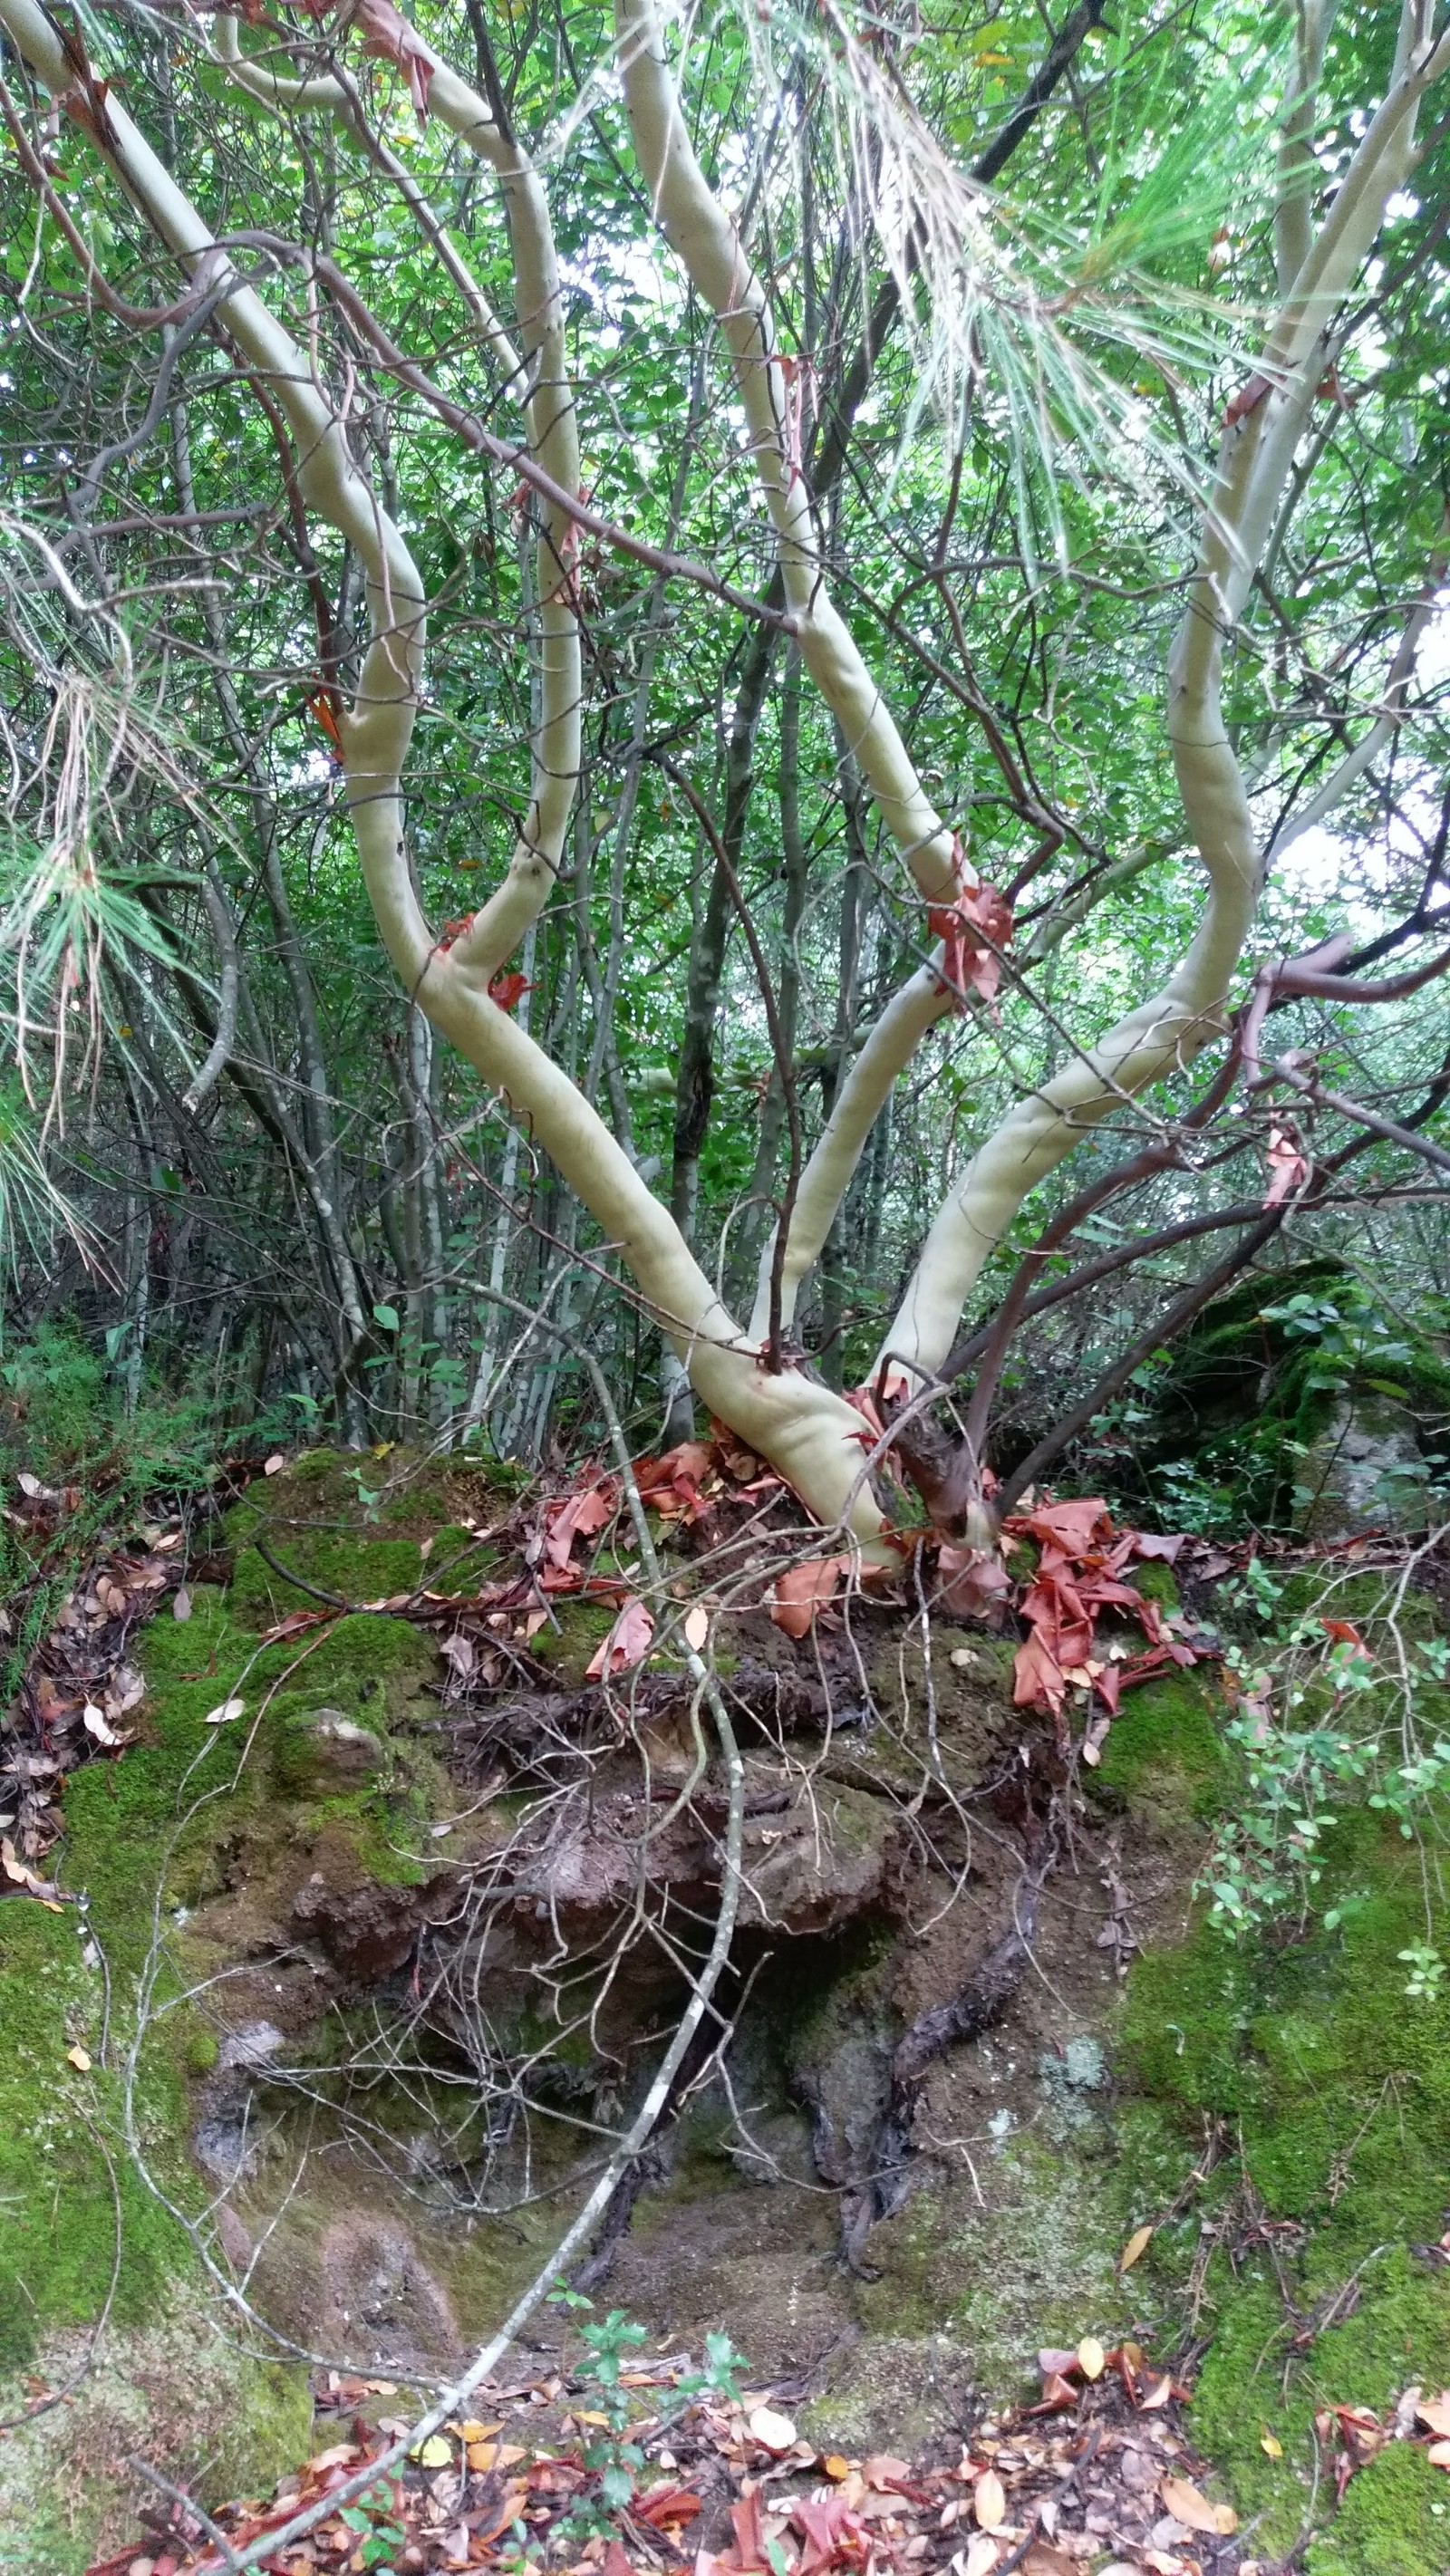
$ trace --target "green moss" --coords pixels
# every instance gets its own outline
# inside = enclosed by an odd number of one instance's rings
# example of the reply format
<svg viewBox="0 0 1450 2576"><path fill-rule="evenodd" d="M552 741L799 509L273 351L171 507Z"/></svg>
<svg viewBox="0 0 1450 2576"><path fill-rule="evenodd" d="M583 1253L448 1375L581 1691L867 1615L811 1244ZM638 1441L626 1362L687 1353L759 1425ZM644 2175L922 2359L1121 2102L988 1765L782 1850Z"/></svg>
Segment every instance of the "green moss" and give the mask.
<svg viewBox="0 0 1450 2576"><path fill-rule="evenodd" d="M1450 2499L1444 2472L1429 2465L1422 2451L1407 2443L1392 2444L1352 2479L1330 2533L1312 2542L1305 2560L1306 2576L1446 2576L1450 2568Z"/></svg>
<svg viewBox="0 0 1450 2576"><path fill-rule="evenodd" d="M267 1541L277 1565L269 1564L253 1545L243 1548L237 1557L230 1598L233 1614L268 1626L298 1608L317 1606L315 1596L305 1588L308 1583L343 1600L359 1604L414 1592L424 1580L423 1562L417 1542L408 1538L367 1540L350 1533L290 1533ZM304 1579L296 1585L286 1580L276 1569L281 1565Z"/></svg>
<svg viewBox="0 0 1450 2576"><path fill-rule="evenodd" d="M457 1515L487 1500L483 1476L449 1467L451 1509L426 1484L401 1482L376 1523L360 1527L351 1462L320 1452L259 1489L231 1516L241 1575L228 1594L197 1584L185 1622L162 1613L137 1643L148 1691L123 1760L86 1765L66 1783L66 1837L55 1866L66 1893L83 1896L111 1973L111 2067L100 2063L103 1977L82 1959L79 1910L55 1913L19 1897L0 1906L0 2372L49 2367L52 2341L92 2322L105 2305L119 2233L120 2256L106 2349L78 2399L0 2447L0 2567L7 2576L69 2576L136 2528L109 2464L147 2442L204 2497L265 2489L310 2446L307 2375L245 2359L207 2321L205 2285L188 2234L147 2187L125 2147L118 2067L128 2048L136 1977L149 1958L157 1891L190 1903L224 1885L228 1853L244 1852L250 1877L307 1834L352 1849L358 1874L396 1885L423 1877L428 1825L447 1789L436 1762L407 1730L437 1663L432 1640L402 1620L354 1613L263 1647L256 1631L282 1612L316 1605L268 1569L249 1541L270 1528L283 1561L352 1599L414 1588L425 1569L417 1538L440 1523L445 1555L468 1551L467 1583L478 1582L480 1559ZM174 2206L201 2211L205 2195L188 2159L189 2085L216 2068L218 2040L185 2005L154 2021L140 2058L134 2105L146 2163ZM492 2312L536 2262L556 2217L551 2203L531 2229L464 2231L455 2271ZM341 1709L380 1740L375 1773L328 1796L323 1773L304 1778L299 1755L309 1721L320 1707ZM185 1935L163 1964L156 2002L177 2002ZM233 1697L244 1703L236 1720L209 1726L209 1714ZM65 2055L78 2042L99 2062L83 2073ZM89 2445L83 2437L91 2397L100 2413Z"/></svg>
<svg viewBox="0 0 1450 2576"><path fill-rule="evenodd" d="M1354 1622L1366 1632L1366 1643L1376 1646L1375 1625L1392 1615L1404 1637L1423 1638L1438 1633L1441 1620L1433 1598L1412 1588L1401 1594L1398 1578L1367 1570L1346 1570L1341 1561L1331 1560L1299 1569L1283 1579L1275 1622L1286 1630L1297 1618L1325 1616Z"/></svg>
<svg viewBox="0 0 1450 2576"><path fill-rule="evenodd" d="M423 1567L423 1579L430 1589L451 1596L474 1593L498 1563L498 1552L458 1524L445 1524L432 1538Z"/></svg>
<svg viewBox="0 0 1450 2576"><path fill-rule="evenodd" d="M1230 1774L1226 1752L1213 1715L1217 1684L1212 1673L1201 1668L1160 1675L1127 1691L1106 1740L1095 1784L1117 1800L1144 1800L1156 1807L1166 1803L1200 1817L1215 1812Z"/></svg>
<svg viewBox="0 0 1450 2576"><path fill-rule="evenodd" d="M583 1683L587 1666L613 1624L617 1612L607 1603L562 1599L551 1604L557 1625L544 1626L531 1642L530 1651L561 1682L575 1686Z"/></svg>
<svg viewBox="0 0 1450 2576"><path fill-rule="evenodd" d="M93 2561L136 2539L138 2507L153 2503L155 2490L127 2477L127 2454L158 2458L208 2506L242 2495L265 2494L312 2449L312 2396L307 2371L248 2359L201 2314L154 2316L146 2325L112 2332L68 2404L22 2428L0 2446L0 2576L79 2576ZM19 2412L20 2390L7 2387L0 2398L0 2413Z"/></svg>
<svg viewBox="0 0 1450 2576"><path fill-rule="evenodd" d="M143 2183L120 2143L120 2079L97 2063L89 2073L71 2067L66 2050L76 2044L98 2057L104 2005L102 1977L83 1963L74 1914L56 1915L28 1899L12 1898L0 1906L0 2279L0 2370L29 2364L49 2331L88 2322L101 2312L111 2278L119 2231L121 2258L113 2312L118 2324L139 2321L165 2302L172 2279L190 2265L188 2240ZM142 2134L165 2154L165 2139L184 2134L183 2088L165 2061L153 2057L143 2071L139 2108ZM174 2155L166 2179L176 2180Z"/></svg>
<svg viewBox="0 0 1450 2576"><path fill-rule="evenodd" d="M1154 1602L1167 1612L1176 1613L1181 1610L1181 1600L1175 1576L1170 1565L1162 1560L1147 1560L1132 1567L1132 1579L1134 1586L1143 1597Z"/></svg>
<svg viewBox="0 0 1450 2576"><path fill-rule="evenodd" d="M1450 2281L1414 2252L1439 2237L1450 2180L1450 2002L1409 2001L1399 1951L1426 1937L1420 1856L1368 1808L1348 1812L1325 1839L1320 1903L1340 1909L1338 1927L1232 1947L1205 1922L1180 1946L1139 1960L1130 1979L1123 2029L1123 2065L1152 2099L1177 2106L1201 2136L1205 2116L1224 2123L1235 2150L1206 2180L1191 2211L1155 2237L1152 2259L1161 2277L1185 2276L1206 2230L1217 2247L1208 2266L1206 2320L1214 2336L1196 2388L1193 2436L1224 2473L1241 2515L1256 2514L1255 2549L1270 2556L1291 2546L1307 2516L1315 2408L1342 2402L1384 2411L1411 2380L1440 2387L1450 2379ZM1427 2517L1433 2490L1421 2485L1403 2557L1389 2543L1404 2481L1421 2477L1413 2461L1355 2479L1339 2520L1322 2480L1314 2517L1323 2536L1308 2564L1321 2576L1400 2576L1403 2568L1450 2569L1450 2546ZM1434 1905L1433 1938L1450 1946L1448 1909ZM1262 2450L1265 2429L1283 2445L1279 2460ZM1316 2319L1348 2307L1342 2323L1318 2328Z"/></svg>

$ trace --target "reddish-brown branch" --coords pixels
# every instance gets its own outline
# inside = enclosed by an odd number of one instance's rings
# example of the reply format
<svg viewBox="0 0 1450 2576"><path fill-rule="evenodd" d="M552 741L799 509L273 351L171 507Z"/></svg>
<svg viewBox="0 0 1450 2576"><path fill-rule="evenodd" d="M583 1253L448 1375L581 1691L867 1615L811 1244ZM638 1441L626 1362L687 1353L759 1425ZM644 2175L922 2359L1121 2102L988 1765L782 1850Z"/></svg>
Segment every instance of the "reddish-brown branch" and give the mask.
<svg viewBox="0 0 1450 2576"><path fill-rule="evenodd" d="M789 1131L790 1155L786 1187L778 1213L770 1289L769 1326L762 1360L768 1370L778 1373L782 1366L781 1333L784 1263L802 1167L802 1145L798 1091L790 1051L787 1047L768 964L727 848L702 797L675 762L658 749L650 755L685 796L709 842L751 952L781 1086Z"/></svg>
<svg viewBox="0 0 1450 2576"><path fill-rule="evenodd" d="M30 142L7 86L0 78L0 112L14 142L21 166L73 253L94 297L110 315L134 328L153 329L180 322L194 311L206 289L199 281L176 302L162 307L134 307L111 287L94 262L90 250L54 186L43 159Z"/></svg>
<svg viewBox="0 0 1450 2576"><path fill-rule="evenodd" d="M331 260L318 256L313 262L316 275L389 372L419 395L472 452L484 455L514 473L554 507L567 513L574 525L666 577L682 579L751 617L791 635L797 628L792 614L740 591L694 559L635 536L560 486L526 449L499 438L434 384L424 368L397 348L362 297ZM295 246L273 243L296 257Z"/></svg>

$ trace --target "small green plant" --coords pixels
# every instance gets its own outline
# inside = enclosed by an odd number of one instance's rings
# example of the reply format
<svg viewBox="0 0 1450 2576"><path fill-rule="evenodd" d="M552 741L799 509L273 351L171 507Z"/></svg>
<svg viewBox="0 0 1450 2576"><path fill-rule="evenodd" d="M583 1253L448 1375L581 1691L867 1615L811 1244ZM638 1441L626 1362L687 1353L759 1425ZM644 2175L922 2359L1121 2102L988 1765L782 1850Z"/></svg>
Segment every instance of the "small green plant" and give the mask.
<svg viewBox="0 0 1450 2576"><path fill-rule="evenodd" d="M1439 1999L1447 1966L1437 1949L1426 1943L1419 1943L1400 1950L1397 1955L1399 1960L1409 1966L1411 1971L1404 1990L1409 1998L1434 2003Z"/></svg>
<svg viewBox="0 0 1450 2576"><path fill-rule="evenodd" d="M1249 1559L1241 1576L1228 1579L1222 1587L1222 1598L1229 1605L1250 1611L1267 1626L1273 1624L1286 1587L1270 1570L1260 1557L1256 1555Z"/></svg>
<svg viewBox="0 0 1450 2576"><path fill-rule="evenodd" d="M1226 1674L1239 1699L1226 1736L1243 1761L1244 1793L1220 1825L1199 1886L1220 1929L1237 1940L1295 1904L1307 1918L1324 1877L1323 1841L1341 1807L1357 1798L1394 1821L1403 1839L1413 1840L1450 1790L1450 1740L1437 1733L1427 1746L1417 1731L1444 1682L1448 1659L1442 1641L1418 1642L1381 1664L1349 1623L1310 1615L1295 1621L1272 1661L1255 1665L1240 1646L1225 1650ZM1444 1969L1434 1950L1401 1953L1412 1972L1408 1994L1434 2001ZM1321 1918L1326 1931L1347 1923L1360 1898L1344 1892Z"/></svg>
<svg viewBox="0 0 1450 2576"><path fill-rule="evenodd" d="M357 2542L351 2564L359 2569L373 2571L375 2576L394 2576L392 2561L407 2542L407 2528L397 2520L397 2492L383 2480L364 2492L353 2505L342 2508L339 2518Z"/></svg>
<svg viewBox="0 0 1450 2576"><path fill-rule="evenodd" d="M349 1480L353 1483L366 1520L370 1525L379 1519L383 1488L371 1489L367 1482L365 1472L357 1468L346 1470Z"/></svg>
<svg viewBox="0 0 1450 2576"><path fill-rule="evenodd" d="M646 2340L646 2328L615 2308L603 2319L579 2324L584 2350L573 2374L588 2400L580 2412L605 2418L582 2448L584 2463L599 2481L593 2495L581 2496L558 2528L573 2542L609 2532L614 2514L630 2505L644 2456L638 2445L625 2439L633 2405L628 2391L621 2384L622 2359ZM561 2281L550 2295L550 2303L577 2317L592 2311L593 2302Z"/></svg>
<svg viewBox="0 0 1450 2576"><path fill-rule="evenodd" d="M572 2543L611 2533L614 2516L632 2504L645 2456L637 2444L626 2438L634 2407L632 2395L622 2382L622 2364L646 2339L646 2329L620 2309L611 2309L603 2319L592 2318L593 2302L561 2281L549 2295L550 2303L576 2318L588 2311L591 2321L578 2325L583 2351L571 2374L586 2396L580 2414L601 2417L583 2451L584 2464L598 2479L594 2494L580 2497L555 2529ZM705 2336L705 2370L685 2376L665 2393L655 2411L666 2420L698 2395L709 2393L739 2402L738 2376L746 2363L725 2332Z"/></svg>

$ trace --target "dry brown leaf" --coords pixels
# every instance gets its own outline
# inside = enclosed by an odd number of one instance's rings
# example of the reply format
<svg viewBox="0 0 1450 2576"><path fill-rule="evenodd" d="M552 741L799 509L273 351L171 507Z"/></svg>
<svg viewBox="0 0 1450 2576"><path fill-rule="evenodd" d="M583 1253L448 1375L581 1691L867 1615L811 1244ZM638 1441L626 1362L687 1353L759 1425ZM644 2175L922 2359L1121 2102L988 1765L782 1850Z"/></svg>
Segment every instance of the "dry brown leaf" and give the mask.
<svg viewBox="0 0 1450 2576"><path fill-rule="evenodd" d="M35 1894L40 1894L44 1883L18 1858L12 1840L6 1836L0 1838L0 1868L11 1882L25 1887Z"/></svg>
<svg viewBox="0 0 1450 2576"><path fill-rule="evenodd" d="M839 2483L851 2475L851 2462L842 2455L832 2453L825 2456L821 2463L823 2474L834 2482Z"/></svg>
<svg viewBox="0 0 1450 2576"><path fill-rule="evenodd" d="M978 2477L973 2490L973 2504L975 2519L982 2530L990 2533L999 2529L1006 2517L1006 2496L1002 2481L995 2471L987 2469Z"/></svg>
<svg viewBox="0 0 1450 2576"><path fill-rule="evenodd" d="M1450 2391L1446 2391L1437 2398L1420 2401L1415 2410L1418 2420L1430 2431L1437 2436L1450 2437Z"/></svg>
<svg viewBox="0 0 1450 2576"><path fill-rule="evenodd" d="M1125 2273L1132 2269L1141 2258L1151 2241L1155 2231L1152 2224L1144 2224L1134 2231L1124 2248L1119 2263L1120 2272Z"/></svg>
<svg viewBox="0 0 1450 2576"><path fill-rule="evenodd" d="M1086 2335L1080 2342L1076 2351L1076 2361L1085 2378L1090 2381L1096 2381L1103 2373L1106 2357L1104 2347L1096 2337Z"/></svg>
<svg viewBox="0 0 1450 2576"><path fill-rule="evenodd" d="M1450 2439L1441 2439L1433 2442L1427 2447L1426 2456L1431 2465L1450 2470Z"/></svg>
<svg viewBox="0 0 1450 2576"><path fill-rule="evenodd" d="M1002 2553L997 2543L986 2535L979 2533L969 2544L964 2557L959 2553L952 2565L960 2567L963 2576L990 2576L1000 2563Z"/></svg>
<svg viewBox="0 0 1450 2576"><path fill-rule="evenodd" d="M1165 2477L1161 2480L1160 2492L1166 2511L1193 2532L1228 2537L1237 2527L1237 2517L1230 2506L1213 2506L1195 2485L1184 2479Z"/></svg>
<svg viewBox="0 0 1450 2576"><path fill-rule="evenodd" d="M837 1555L807 1561L785 1568L776 1581L770 1600L771 1622L795 1639L808 1635L820 1607L831 1600L851 1562L848 1556Z"/></svg>
<svg viewBox="0 0 1450 2576"><path fill-rule="evenodd" d="M747 2428L753 2440L771 2452L782 2453L790 2450L796 2442L796 2428L794 2422L784 2414L767 2406L758 2406L749 2414Z"/></svg>
<svg viewBox="0 0 1450 2576"><path fill-rule="evenodd" d="M64 2052L70 2064L82 2073L91 2071L93 2061L84 2046L76 2042Z"/></svg>

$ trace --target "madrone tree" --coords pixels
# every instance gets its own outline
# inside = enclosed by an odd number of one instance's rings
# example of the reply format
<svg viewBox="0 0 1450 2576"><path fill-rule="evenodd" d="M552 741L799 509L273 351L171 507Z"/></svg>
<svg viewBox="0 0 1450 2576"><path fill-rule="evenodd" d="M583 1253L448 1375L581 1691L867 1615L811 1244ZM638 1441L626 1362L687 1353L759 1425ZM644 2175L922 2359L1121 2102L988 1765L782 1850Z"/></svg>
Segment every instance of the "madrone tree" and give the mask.
<svg viewBox="0 0 1450 2576"><path fill-rule="evenodd" d="M1072 336L1076 321L1112 331L1089 261L1063 261L1058 295L1013 261L990 185L1102 11L1083 0L986 160L964 169L918 112L891 28L825 1L778 79L767 8L751 31L758 60L727 191L708 182L685 109L703 31L644 0L616 0L608 71L584 75L557 128L588 121L617 81L640 188L692 295L713 319L740 477L752 476L772 529L774 573L759 596L595 508L569 369L568 297L550 216L561 151L536 168L512 115L481 7L468 0L479 87L388 0L155 16L158 30L199 48L224 121L283 120L305 143L337 135L385 169L436 255L438 287L519 405L522 437L501 435L377 315L343 240L322 248L193 202L173 176L175 98L107 83L84 25L33 0L0 0L0 23L19 71L4 101L12 142L48 220L62 229L98 307L157 335L156 418L167 409L176 349L200 330L217 338L275 427L289 489L364 569L370 638L352 699L329 715L366 892L410 1008L459 1048L593 1214L696 1396L776 1467L823 1525L844 1528L868 1560L890 1555L872 1469L895 1436L945 1518L984 1536L991 1523L980 1470L987 1403L1034 1279L1024 1268L992 1328L976 1336L977 1390L931 1483L921 1417L962 1371L962 1308L1027 1198L1092 1132L1215 1048L1209 1091L1071 1206L1073 1221L1146 1169L1162 1169L1239 1081L1314 1092L1313 1067L1261 1057L1266 1015L1285 999L1376 1000L1407 992L1445 961L1369 984L1344 975L1348 938L1298 960L1260 962L1237 1009L1235 987L1265 887L1267 849L1224 703L1225 662L1325 456L1317 424L1388 207L1417 166L1425 101L1450 61L1429 0L1408 0L1384 52L1388 77L1349 116L1354 147L1328 172L1316 156L1319 92L1335 16L1330 0L1304 0L1281 66L1258 54L1265 80L1285 71L1271 218L1277 298L1223 415L1217 460L1201 471L1161 362L1176 439ZM1191 501L1198 531L1161 704L1187 839L1175 864L1203 885L1197 926L1168 978L1105 1027L1051 1026L1052 1070L1021 1075L1018 1102L961 1157L869 1376L873 1404L853 1403L810 1370L791 1333L798 1306L884 1104L937 1022L982 1009L1031 962L1013 944L1013 903L982 877L961 819L939 811L837 595L852 582L825 499L882 339L899 315L916 356L921 398L944 418L949 486L998 365L1019 377L1015 436L1037 435L1048 481L1070 448L1076 476L1166 471ZM565 875L583 755L586 546L643 563L658 584L739 618L795 655L876 810L921 923L920 958L848 1060L812 1151L802 1150L787 1027L759 962L793 1149L748 1317L731 1313L672 1210L577 1080L518 1022L511 965ZM465 448L518 477L517 505L532 535L533 789L500 882L464 922L427 919L410 862L406 806L410 747L427 688L429 597L385 476L369 470L314 330L295 337L278 313L299 278L312 311L337 315L361 364L407 390ZM816 438L789 273L764 274L745 245L762 169L762 130L809 87L841 129L856 257L884 265L851 384ZM405 83L418 116L444 128L497 187L511 247L514 319L500 320L375 105L377 83ZM56 188L48 154L58 118L77 130L169 261L175 291L164 308L128 306ZM1409 674L1445 567L1436 558L1408 607L1374 723L1277 828L1280 848L1354 784L1403 718ZM731 849L666 741L652 750L690 805L715 859L716 900L753 935ZM1241 1209L1240 1255L1270 1231L1311 1168L1281 1137L1266 1210ZM1036 932L1036 955L1088 913L1071 887ZM227 664L228 600L214 584L204 614L215 662ZM1372 1113L1363 1132L1433 1147ZM960 685L969 695L971 639L961 633ZM635 738L649 732L647 660Z"/></svg>

